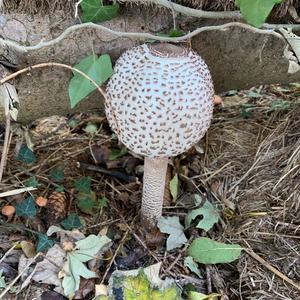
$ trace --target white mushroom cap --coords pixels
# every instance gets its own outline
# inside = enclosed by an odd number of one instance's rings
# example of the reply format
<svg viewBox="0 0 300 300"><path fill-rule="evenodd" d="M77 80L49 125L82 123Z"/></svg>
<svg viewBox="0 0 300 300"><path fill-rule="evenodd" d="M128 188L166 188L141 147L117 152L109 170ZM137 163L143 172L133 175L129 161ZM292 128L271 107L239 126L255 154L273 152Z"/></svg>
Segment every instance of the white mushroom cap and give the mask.
<svg viewBox="0 0 300 300"><path fill-rule="evenodd" d="M190 49L165 43L150 45L143 44L127 51L116 61L115 72L109 81L107 87L107 96L106 111L109 123L120 139L128 148L138 154L149 157L164 157L175 156L185 151L202 138L209 127L212 118L214 93L211 76L207 66L201 57Z"/></svg>

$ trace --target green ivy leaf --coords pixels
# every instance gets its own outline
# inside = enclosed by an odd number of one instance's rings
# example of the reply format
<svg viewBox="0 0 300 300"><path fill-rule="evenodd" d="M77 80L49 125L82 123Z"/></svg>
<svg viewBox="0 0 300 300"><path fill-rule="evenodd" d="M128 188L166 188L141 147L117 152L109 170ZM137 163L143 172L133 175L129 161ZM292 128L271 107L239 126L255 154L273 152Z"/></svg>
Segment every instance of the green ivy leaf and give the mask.
<svg viewBox="0 0 300 300"><path fill-rule="evenodd" d="M89 176L87 177L83 177L75 181L75 187L77 191L85 194L89 194L91 191L91 177Z"/></svg>
<svg viewBox="0 0 300 300"><path fill-rule="evenodd" d="M30 218L33 218L36 214L37 212L35 202L32 196L29 196L29 197L18 204L16 206L16 214L19 216Z"/></svg>
<svg viewBox="0 0 300 300"><path fill-rule="evenodd" d="M110 149L111 152L109 156L109 160L115 160L125 155L128 151L126 147L122 147L121 149L116 149L114 148Z"/></svg>
<svg viewBox="0 0 300 300"><path fill-rule="evenodd" d="M78 196L76 204L79 209L84 213L92 215L93 213L93 208L95 207L96 203L96 197L95 193L91 191L91 192L87 194L83 193L80 193Z"/></svg>
<svg viewBox="0 0 300 300"><path fill-rule="evenodd" d="M50 248L54 245L54 241L51 239L45 234L38 234L38 239L37 252L42 252Z"/></svg>
<svg viewBox="0 0 300 300"><path fill-rule="evenodd" d="M72 213L64 220L61 223L65 230L70 230L81 227L82 225L82 224L77 214L73 213Z"/></svg>
<svg viewBox="0 0 300 300"><path fill-rule="evenodd" d="M65 189L63 185L58 185L55 190L55 191L60 192L64 192Z"/></svg>
<svg viewBox="0 0 300 300"><path fill-rule="evenodd" d="M36 188L38 185L38 179L37 181L36 176L32 176L24 182L24 185L27 187L32 187Z"/></svg>
<svg viewBox="0 0 300 300"><path fill-rule="evenodd" d="M251 114L251 113L254 109L255 107L253 105L249 104L245 104L241 106L241 109L240 116L244 118L249 118Z"/></svg>
<svg viewBox="0 0 300 300"><path fill-rule="evenodd" d="M189 256L193 257L194 260L200 263L207 264L226 263L231 262L235 260L240 256L241 252L241 247L237 244L228 244L217 242L205 237L201 237L194 240L189 247L187 252Z"/></svg>
<svg viewBox="0 0 300 300"><path fill-rule="evenodd" d="M207 231L211 229L215 223L217 223L219 219L219 216L217 211L215 207L209 201L205 201L205 202L202 207L197 209L193 210L187 214L185 222L187 228L189 227L194 219L199 216L203 216L203 219L199 221L196 227L203 230Z"/></svg>
<svg viewBox="0 0 300 300"><path fill-rule="evenodd" d="M55 182L57 183L61 183L64 179L64 171L60 168L53 168L50 172L49 174L51 179Z"/></svg>
<svg viewBox="0 0 300 300"><path fill-rule="evenodd" d="M175 175L172 179L169 184L170 188L170 192L174 201L177 199L178 193L179 180L178 179L178 174L175 174Z"/></svg>
<svg viewBox="0 0 300 300"><path fill-rule="evenodd" d="M80 4L83 11L82 20L85 22L101 22L113 19L114 18L118 15L119 9L119 4L105 5L103 5L103 1L101 0L83 0Z"/></svg>
<svg viewBox="0 0 300 300"><path fill-rule="evenodd" d="M78 64L73 67L83 72L95 81L99 85L105 82L113 73L112 65L110 57L106 54L102 55L98 58L98 56L93 54L81 60L79 64ZM85 78L79 74L74 71L73 73L74 75L69 84L69 93L71 108L73 108L84 98L89 94L96 89L95 85Z"/></svg>
<svg viewBox="0 0 300 300"><path fill-rule="evenodd" d="M28 164L35 162L37 160L35 154L28 148L26 144L23 144L20 149L16 158L16 159L25 163Z"/></svg>
<svg viewBox="0 0 300 300"><path fill-rule="evenodd" d="M282 0L236 0L236 4L240 9L241 13L248 23L256 27L261 27L261 26L265 21L272 10L275 4L278 4L282 2Z"/></svg>

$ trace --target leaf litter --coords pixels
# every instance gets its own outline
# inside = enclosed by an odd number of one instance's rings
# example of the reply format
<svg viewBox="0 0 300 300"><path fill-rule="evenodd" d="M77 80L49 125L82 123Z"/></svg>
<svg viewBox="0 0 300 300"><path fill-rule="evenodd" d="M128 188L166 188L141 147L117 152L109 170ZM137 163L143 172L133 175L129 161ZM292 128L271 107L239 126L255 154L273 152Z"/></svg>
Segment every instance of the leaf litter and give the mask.
<svg viewBox="0 0 300 300"><path fill-rule="evenodd" d="M45 281L43 288L45 293L51 293L51 287L63 293L62 279L57 276L62 271L68 253L63 248L62 244L70 239L75 247L75 243L91 235L97 236L101 230L113 242L94 263L78 261L90 272L98 276L84 282L83 277L76 298L92 299L94 293L92 290L98 284L109 267L108 274L103 284L107 287L114 271L122 266L122 272L155 264L158 261L163 263L160 269L159 278L173 278L179 286L183 287L182 295L184 299L189 293L184 287L191 283L196 290L190 296L191 299L219 299L221 294L224 299L235 299L237 294L246 299L247 297L277 299L279 294L291 299L297 299L298 290L292 286L284 283L280 274L285 274L295 282L300 280L297 271L300 267L298 261L295 261L295 251L300 251L297 237L297 220L299 219L299 195L300 195L298 164L299 158L299 91L298 85L281 87L275 85L251 89L250 91L235 91L234 94L223 95L223 104L215 108L214 119L206 138L197 145L197 147L175 159L171 169L173 174L166 184L166 190L171 190L173 201L169 201L164 210L165 219L176 217L180 222L173 226L193 242L200 238L208 238L216 242L249 248L279 271L279 276L266 269L265 265L243 252L240 259L228 264L217 265L212 269L207 269L204 264L194 262L199 253L194 254L188 247L187 252L182 252L183 245L166 252L169 235L161 236L149 250L147 238L142 231L137 219L132 223L139 209L142 186L142 160L125 152L112 135L105 120L101 116L87 113L74 114L66 118L55 116L35 121L28 127L34 151L28 150L25 145L17 158L12 148L9 150L7 172L5 172L0 190L7 191L20 186L19 183L39 188L29 193L2 198L0 200L1 207L8 204L19 207L18 214L11 220L0 219L1 222L0 244L9 243L11 247L15 241L8 237L18 234L18 242L27 241L33 243L36 251L43 251L45 255L35 262L30 270L36 270L29 281L25 275L16 287L28 284L19 294L26 293L33 299L37 283ZM31 196L34 200L40 196L48 198L56 189L63 189L66 194L63 221L70 225L63 229L61 221L51 227L46 238L50 216L48 203L45 208L32 206L36 202L29 201L22 205ZM85 194L87 191L95 193L97 202L92 201L92 214L87 214L79 209L80 192L74 183L86 177L91 177L90 186L86 185ZM12 268L17 268L21 260L28 259L23 255L16 255L14 260L9 260L9 255L0 263L2 274L0 278L3 285L12 281ZM88 124L96 124L98 129L93 134L84 131ZM97 172L89 169L96 156ZM134 182L123 180L131 176L139 180ZM201 199L195 208L194 195ZM211 294L207 285L212 284L214 287ZM116 177L114 172L118 171L123 177ZM78 167L77 161L88 165ZM218 207L218 219L213 208ZM187 257L190 250L195 258ZM178 181L173 178L177 173ZM183 227L187 219L188 226ZM259 285L250 282L261 282Z"/></svg>

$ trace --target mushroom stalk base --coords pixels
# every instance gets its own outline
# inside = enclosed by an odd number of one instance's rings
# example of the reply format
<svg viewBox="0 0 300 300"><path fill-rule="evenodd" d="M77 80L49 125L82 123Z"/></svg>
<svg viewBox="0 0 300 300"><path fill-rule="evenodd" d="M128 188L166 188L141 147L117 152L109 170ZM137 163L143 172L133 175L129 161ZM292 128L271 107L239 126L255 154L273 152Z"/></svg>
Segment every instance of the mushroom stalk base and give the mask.
<svg viewBox="0 0 300 300"><path fill-rule="evenodd" d="M146 157L144 164L143 194L142 198L141 217L144 226L148 229L154 228L162 214L163 201L166 175L168 163L168 158L150 158Z"/></svg>

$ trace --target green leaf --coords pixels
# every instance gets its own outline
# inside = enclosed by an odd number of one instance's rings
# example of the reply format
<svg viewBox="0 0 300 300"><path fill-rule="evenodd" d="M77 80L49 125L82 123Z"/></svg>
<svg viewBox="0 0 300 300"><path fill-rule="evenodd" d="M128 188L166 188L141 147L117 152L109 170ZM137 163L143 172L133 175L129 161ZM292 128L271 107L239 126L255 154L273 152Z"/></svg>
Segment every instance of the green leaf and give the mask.
<svg viewBox="0 0 300 300"><path fill-rule="evenodd" d="M179 186L178 174L175 174L175 175L172 179L169 184L170 188L170 192L174 201L177 199Z"/></svg>
<svg viewBox="0 0 300 300"><path fill-rule="evenodd" d="M184 233L184 227L180 224L178 216L173 216L175 217L161 217L157 225L161 232L166 233L170 235L167 240L167 251L171 250L178 247L182 246L187 240Z"/></svg>
<svg viewBox="0 0 300 300"><path fill-rule="evenodd" d="M191 224L193 220L199 216L203 216L203 219L199 221L196 227L203 230L207 231L211 229L215 223L217 223L219 219L219 215L214 206L209 201L205 201L205 202L202 207L191 211L186 217L185 224L186 224L186 228L190 227Z"/></svg>
<svg viewBox="0 0 300 300"><path fill-rule="evenodd" d="M111 152L109 156L109 160L114 160L119 158L125 155L128 151L126 147L122 147L121 149L116 149L114 148L110 149Z"/></svg>
<svg viewBox="0 0 300 300"><path fill-rule="evenodd" d="M189 292L188 296L188 300L216 300L222 295L214 293L207 295L200 293L192 291L190 292Z"/></svg>
<svg viewBox="0 0 300 300"><path fill-rule="evenodd" d="M80 277L82 277L86 279L97 277L96 273L89 270L77 257L74 253L70 252L68 255L68 275L65 276L63 280L62 285L64 289L64 293L72 299L75 293L79 288L80 281Z"/></svg>
<svg viewBox="0 0 300 300"><path fill-rule="evenodd" d="M84 239L77 242L76 243L76 249L74 253L81 262L86 262L94 258L94 255L96 255L98 251L108 245L111 241L108 237L104 236L89 235L88 237Z"/></svg>
<svg viewBox="0 0 300 300"><path fill-rule="evenodd" d="M87 194L85 193L80 193L78 196L76 204L81 211L87 214L93 215L93 208L95 207L96 203L96 196L94 192L90 191L91 192Z"/></svg>
<svg viewBox="0 0 300 300"><path fill-rule="evenodd" d="M241 109L240 116L244 118L249 118L251 114L251 113L254 109L255 107L253 105L249 104L245 104L241 106Z"/></svg>
<svg viewBox="0 0 300 300"><path fill-rule="evenodd" d="M176 29L174 29L169 32L169 37L179 37L185 35L185 34L182 30Z"/></svg>
<svg viewBox="0 0 300 300"><path fill-rule="evenodd" d="M140 300L182 300L179 289L173 281L169 281L167 280L160 282L160 279L153 279L153 276L148 276L146 273L146 269L135 270L129 271L117 271L112 274L112 279L109 285L109 294L112 294L113 299ZM159 281L159 284L156 282ZM155 282L154 284L151 282Z"/></svg>
<svg viewBox="0 0 300 300"><path fill-rule="evenodd" d="M24 182L24 185L27 187L32 187L36 188L38 185L38 179L37 181L36 176L32 176Z"/></svg>
<svg viewBox="0 0 300 300"><path fill-rule="evenodd" d="M64 192L65 189L63 185L58 185L55 190L55 191L60 192Z"/></svg>
<svg viewBox="0 0 300 300"><path fill-rule="evenodd" d="M98 128L96 124L92 123L88 123L84 129L85 132L89 134L95 134L97 132Z"/></svg>
<svg viewBox="0 0 300 300"><path fill-rule="evenodd" d="M30 164L36 161L37 160L35 154L26 146L28 145L23 144L20 149L16 158L18 160L23 162L27 164Z"/></svg>
<svg viewBox="0 0 300 300"><path fill-rule="evenodd" d="M205 237L201 237L194 240L189 247L187 252L189 256L193 257L194 260L200 263L207 264L225 263L234 261L240 256L241 252L241 247L237 244L228 244L217 242Z"/></svg>
<svg viewBox="0 0 300 300"><path fill-rule="evenodd" d="M80 4L83 11L82 20L85 22L101 22L113 19L114 18L118 15L119 9L119 4L105 5L103 5L103 1L101 0L83 0Z"/></svg>
<svg viewBox="0 0 300 300"><path fill-rule="evenodd" d="M89 194L91 191L91 177L89 176L87 177L83 177L77 180L76 180L74 184L77 191L85 194Z"/></svg>
<svg viewBox="0 0 300 300"><path fill-rule="evenodd" d="M101 197L103 198L98 199L97 207L102 208L108 207L108 199L105 197Z"/></svg>
<svg viewBox="0 0 300 300"><path fill-rule="evenodd" d="M236 0L236 4L240 9L241 13L248 23L256 27L260 27L265 21L272 10L275 4L278 4L282 2L282 0Z"/></svg>
<svg viewBox="0 0 300 300"><path fill-rule="evenodd" d="M281 100L282 99L274 101L271 104L271 106L269 110L268 111L270 112L280 110L288 110L290 107L290 103L289 101Z"/></svg>
<svg viewBox="0 0 300 300"><path fill-rule="evenodd" d="M83 72L95 81L99 85L105 82L113 73L112 65L110 57L106 54L99 57L99 58L94 54L87 57L80 61L81 62L73 67ZM74 75L69 84L69 93L71 108L73 108L84 98L89 94L96 89L95 85L87 79L74 71Z"/></svg>
<svg viewBox="0 0 300 300"><path fill-rule="evenodd" d="M62 226L67 230L70 230L81 227L82 225L82 224L77 214L73 213L66 218L66 219L61 222Z"/></svg>
<svg viewBox="0 0 300 300"><path fill-rule="evenodd" d="M61 183L64 179L64 171L60 168L53 168L50 172L49 174L51 179L55 182L57 183Z"/></svg>
<svg viewBox="0 0 300 300"><path fill-rule="evenodd" d="M50 248L54 245L54 241L51 239L49 239L47 235L43 234L38 234L38 243L36 251L38 252L42 252Z"/></svg>
<svg viewBox="0 0 300 300"><path fill-rule="evenodd" d="M97 255L100 250L104 251L106 247L110 244L111 240L105 236L100 236L91 235L86 238L77 242L76 243L76 249L68 253L67 257L67 261L66 268L64 265L64 270L65 274L62 285L63 285L65 295L69 296L71 298L79 288L80 282L80 277L84 277L86 279L96 277L98 276L95 273L89 270L83 263L88 261L92 259Z"/></svg>
<svg viewBox="0 0 300 300"><path fill-rule="evenodd" d="M3 270L0 270L0 289L2 289L6 288L6 285L4 276L1 274L3 274Z"/></svg>
<svg viewBox="0 0 300 300"><path fill-rule="evenodd" d="M191 271L197 275L198 275L199 278L204 278L201 275L199 268L198 270L198 266L197 264L193 259L191 256L187 256L186 258L185 256L184 262L184 266L188 267Z"/></svg>
<svg viewBox="0 0 300 300"><path fill-rule="evenodd" d="M19 216L30 218L33 218L36 214L37 212L35 202L32 196L29 196L29 197L18 204L16 206L16 214Z"/></svg>

